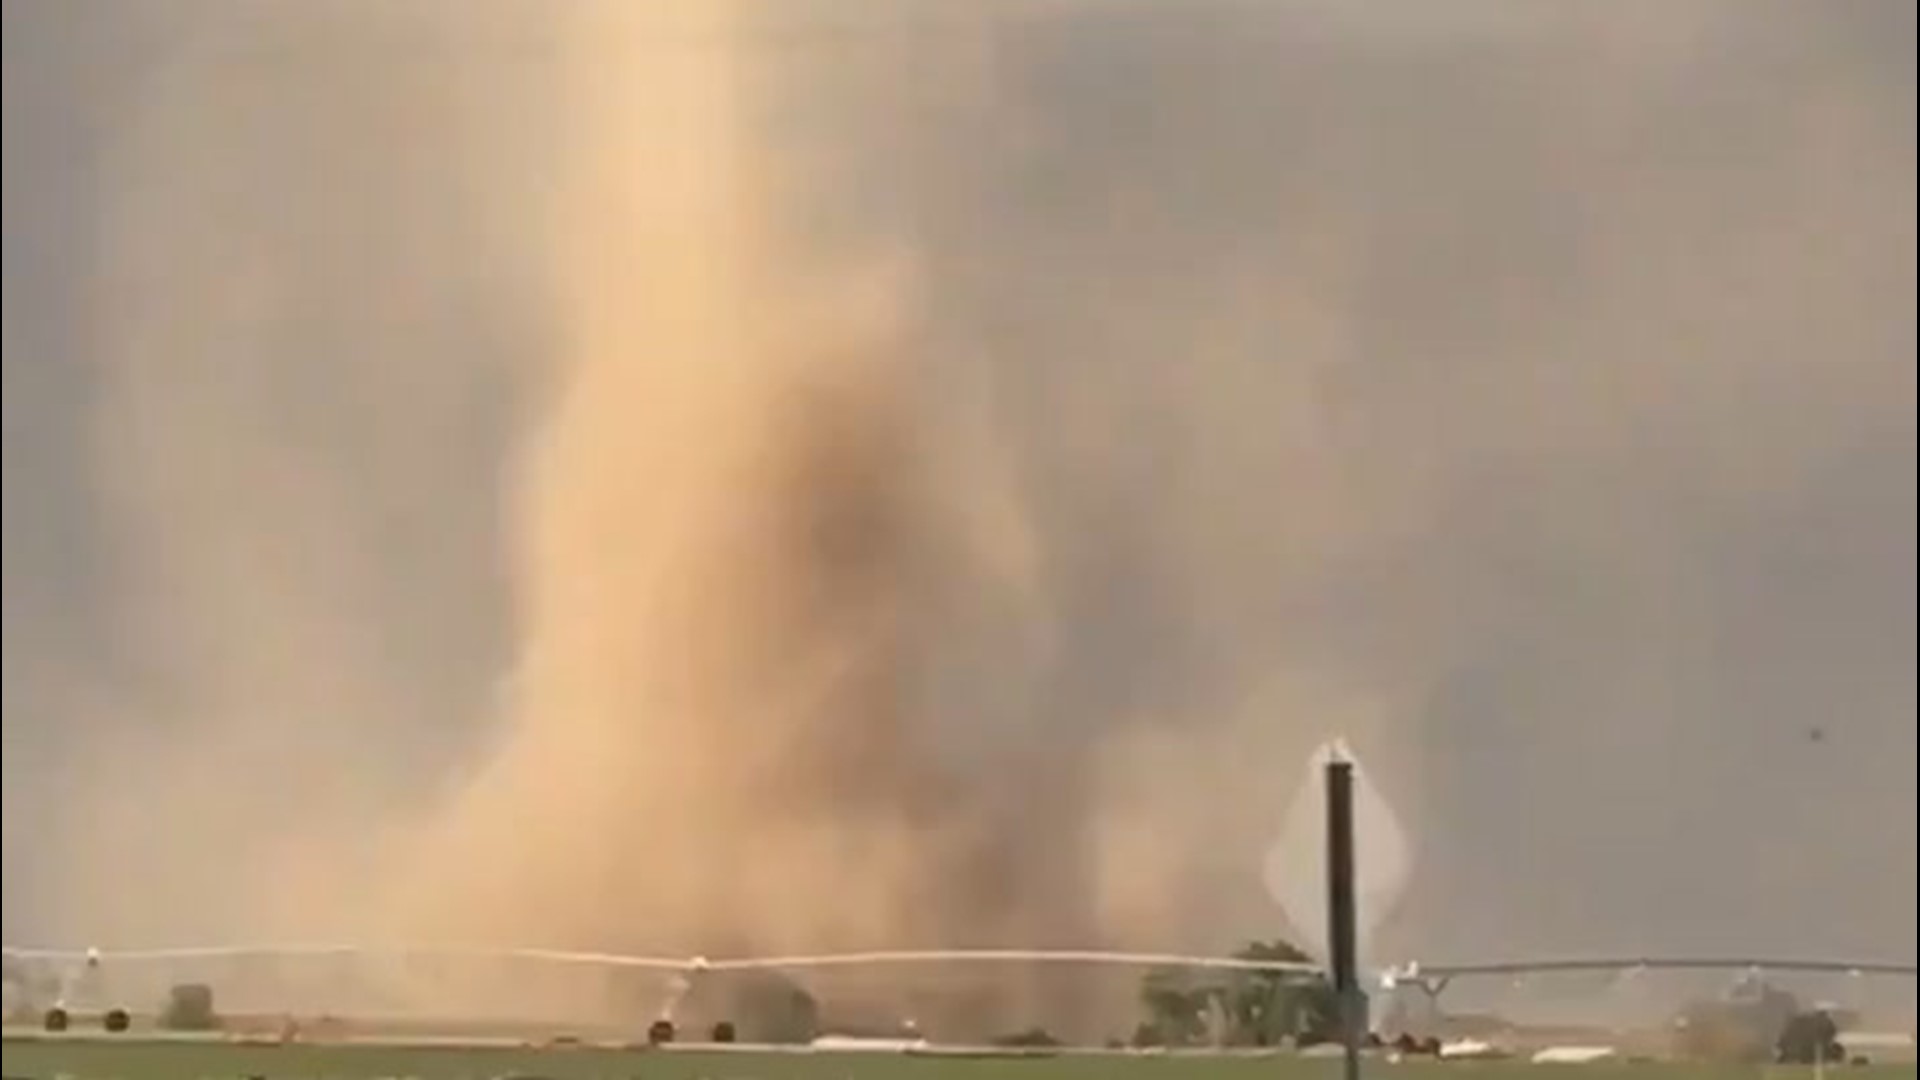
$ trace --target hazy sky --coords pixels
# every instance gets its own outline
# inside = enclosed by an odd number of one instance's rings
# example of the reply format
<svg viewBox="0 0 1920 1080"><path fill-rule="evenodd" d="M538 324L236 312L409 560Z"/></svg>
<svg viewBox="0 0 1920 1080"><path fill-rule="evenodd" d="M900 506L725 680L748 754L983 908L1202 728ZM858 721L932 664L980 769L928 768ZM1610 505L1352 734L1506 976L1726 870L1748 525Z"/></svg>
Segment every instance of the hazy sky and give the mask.
<svg viewBox="0 0 1920 1080"><path fill-rule="evenodd" d="M1403 810L1420 860L1394 942L1434 958L1529 952L1787 952L1911 960L1915 951L1915 13L1907 2L1126 2L803 5L745 36L771 80L762 134L793 151L804 228L903 254L913 267L915 415L1009 503L1007 603L935 640L921 691L942 753L1000 778L1067 772L1085 807L1057 836L1065 850L1129 851L1100 830L1157 838L1136 868L1192 881L1191 915L1137 923L1206 949L1275 929L1258 870L1309 745L1345 729ZM6 0L4 32L4 936L9 943L77 938L89 909L130 937L208 936L192 915L219 881L164 871L169 858L251 860L318 798L352 821L419 804L477 743L516 635L503 487L519 434L543 405L537 358L563 333L540 256L564 100L545 6L428 0L283 6L233 0ZM150 917L74 897L101 884L69 845L97 818L86 859L121 860ZM153 749L185 735L220 739L219 767L182 767ZM647 52L731 44L638 30L630 65L644 80ZM1083 865L1066 857L1034 889L1074 890Z"/></svg>

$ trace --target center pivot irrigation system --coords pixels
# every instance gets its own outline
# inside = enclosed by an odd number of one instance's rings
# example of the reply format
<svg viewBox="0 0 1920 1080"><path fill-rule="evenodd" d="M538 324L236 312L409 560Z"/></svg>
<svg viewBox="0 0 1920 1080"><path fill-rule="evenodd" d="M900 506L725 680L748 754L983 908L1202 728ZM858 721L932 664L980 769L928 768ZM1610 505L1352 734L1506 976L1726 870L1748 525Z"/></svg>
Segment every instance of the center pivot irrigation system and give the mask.
<svg viewBox="0 0 1920 1080"><path fill-rule="evenodd" d="M1295 975L1331 981L1339 999L1347 1080L1357 1078L1360 1052L1368 1037L1367 994L1358 971L1352 764L1337 757L1325 764L1328 964L1167 953L1061 949L924 949L724 958L642 956L548 949L445 946L291 945L181 947L130 950L2 948L9 965L49 965L59 970L60 995L44 1017L47 1028L64 1031L76 1012L97 1010L108 1031L126 1031L130 1016L124 1006L79 1000L107 967L173 962L315 958L410 960L466 959L533 962L610 970L652 971L679 977L685 989L700 974L817 969L854 966L965 963L1036 963L1171 967ZM1528 959L1501 962L1428 965L1409 963L1377 972L1377 986L1384 991L1412 988L1434 999L1457 977L1663 970L1823 973L1857 976L1916 977L1914 964L1750 957L1603 957Z"/></svg>

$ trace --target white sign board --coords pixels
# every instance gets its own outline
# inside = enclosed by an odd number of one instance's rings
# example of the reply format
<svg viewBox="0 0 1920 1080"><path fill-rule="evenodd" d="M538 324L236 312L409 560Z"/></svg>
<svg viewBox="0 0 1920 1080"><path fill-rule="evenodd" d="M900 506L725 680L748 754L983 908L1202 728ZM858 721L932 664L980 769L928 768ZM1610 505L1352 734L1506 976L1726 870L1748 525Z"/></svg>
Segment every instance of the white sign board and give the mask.
<svg viewBox="0 0 1920 1080"><path fill-rule="evenodd" d="M1294 929L1293 941L1321 961L1328 959L1327 913L1325 765L1334 759L1352 763L1354 809L1356 921L1360 965L1369 966L1370 940L1403 895L1411 875L1412 853L1407 833L1386 800L1343 739L1334 739L1313 752L1282 824L1279 837L1266 854L1263 877L1269 896L1278 904Z"/></svg>

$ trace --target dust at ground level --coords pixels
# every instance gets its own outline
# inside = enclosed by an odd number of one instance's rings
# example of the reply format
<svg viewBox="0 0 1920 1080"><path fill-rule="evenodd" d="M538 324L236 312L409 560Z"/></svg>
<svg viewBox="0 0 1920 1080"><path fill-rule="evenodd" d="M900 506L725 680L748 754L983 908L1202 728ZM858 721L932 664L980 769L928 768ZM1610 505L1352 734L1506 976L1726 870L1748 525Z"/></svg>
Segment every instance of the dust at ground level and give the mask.
<svg viewBox="0 0 1920 1080"><path fill-rule="evenodd" d="M1173 1077L1212 1080L1258 1077L1286 1080L1332 1080L1341 1070L1338 1060L1274 1055L1237 1057L1122 1055L1066 1055L1048 1058L957 1058L896 1055L673 1050L422 1048L327 1046L260 1046L147 1042L44 1042L8 1039L3 1047L5 1076L72 1079L201 1080L218 1077L260 1077L278 1080L350 1080L406 1077L434 1080L520 1076L563 1080L641 1076L653 1080L770 1080L774 1078L860 1080L901 1077L911 1080L968 1080L975 1077L1031 1077L1040 1080L1090 1080L1094 1078ZM1579 1080L1731 1080L1748 1077L1780 1078L1811 1070L1792 1067L1653 1063L1540 1066L1518 1063L1367 1063L1366 1075L1405 1080L1424 1080L1463 1073L1521 1078L1577 1072ZM1889 1080L1916 1076L1915 1065L1849 1067L1843 1073L1854 1080Z"/></svg>

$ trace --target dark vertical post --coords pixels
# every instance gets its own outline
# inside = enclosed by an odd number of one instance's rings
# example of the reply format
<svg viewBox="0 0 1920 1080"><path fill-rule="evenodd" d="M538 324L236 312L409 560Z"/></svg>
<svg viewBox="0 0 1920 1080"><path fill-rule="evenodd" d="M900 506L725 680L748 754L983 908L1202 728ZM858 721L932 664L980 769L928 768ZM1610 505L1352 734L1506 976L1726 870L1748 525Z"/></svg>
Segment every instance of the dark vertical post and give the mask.
<svg viewBox="0 0 1920 1080"><path fill-rule="evenodd" d="M1327 839L1326 844L1326 864L1328 885L1328 940L1332 980L1340 1011L1340 1027L1345 1053L1345 1080L1359 1080L1360 1052L1365 1029L1364 998L1357 972L1357 936L1352 762L1335 758L1327 763L1325 773Z"/></svg>

